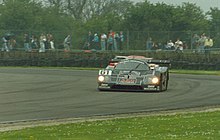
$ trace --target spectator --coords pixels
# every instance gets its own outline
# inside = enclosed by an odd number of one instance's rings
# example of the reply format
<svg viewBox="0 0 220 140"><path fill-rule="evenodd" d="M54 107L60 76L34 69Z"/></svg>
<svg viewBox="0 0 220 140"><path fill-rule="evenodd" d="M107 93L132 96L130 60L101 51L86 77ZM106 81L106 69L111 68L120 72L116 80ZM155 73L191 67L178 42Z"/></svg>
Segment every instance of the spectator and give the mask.
<svg viewBox="0 0 220 140"><path fill-rule="evenodd" d="M122 31L120 31L119 36L119 48L118 46L119 50L123 50L124 46L123 47L124 43L124 35Z"/></svg>
<svg viewBox="0 0 220 140"><path fill-rule="evenodd" d="M205 46L205 54L210 54L210 49L213 45L213 40L209 37L208 36L205 40L205 44L204 42Z"/></svg>
<svg viewBox="0 0 220 140"><path fill-rule="evenodd" d="M156 51L157 50L159 49L159 46L157 42L153 42L152 50Z"/></svg>
<svg viewBox="0 0 220 140"><path fill-rule="evenodd" d="M164 44L160 42L158 44L158 48L159 50L163 50L164 48Z"/></svg>
<svg viewBox="0 0 220 140"><path fill-rule="evenodd" d="M118 50L119 38L119 34L118 33L114 33L114 38L113 36L114 39L113 44L114 42L113 47L114 45L114 50L117 51Z"/></svg>
<svg viewBox="0 0 220 140"><path fill-rule="evenodd" d="M185 41L183 41L183 49L188 49L189 48L187 42Z"/></svg>
<svg viewBox="0 0 220 140"><path fill-rule="evenodd" d="M203 33L198 41L199 46L198 49L199 54L200 53L204 53L205 45L206 36L205 33Z"/></svg>
<svg viewBox="0 0 220 140"><path fill-rule="evenodd" d="M178 52L183 52L183 43L178 37L177 40L174 45L175 45L175 51Z"/></svg>
<svg viewBox="0 0 220 140"><path fill-rule="evenodd" d="M152 50L153 46L153 42L151 37L150 36L147 40L146 45L146 50Z"/></svg>
<svg viewBox="0 0 220 140"><path fill-rule="evenodd" d="M106 45L107 35L104 33L102 33L100 39L101 37L101 50L104 51L106 50Z"/></svg>
<svg viewBox="0 0 220 140"><path fill-rule="evenodd" d="M166 49L169 50L174 50L175 46L174 48L174 44L171 39L170 41L169 39L169 42L167 42Z"/></svg>
<svg viewBox="0 0 220 140"><path fill-rule="evenodd" d="M45 52L46 50L45 43L46 45L47 38L46 40L46 35L42 33L40 36L39 43L40 41L40 45L39 52Z"/></svg>
<svg viewBox="0 0 220 140"><path fill-rule="evenodd" d="M3 45L1 51L4 51L9 52L8 43L8 39L4 36L2 39L3 44L1 45Z"/></svg>
<svg viewBox="0 0 220 140"><path fill-rule="evenodd" d="M112 35L109 35L107 41L107 49L109 50L113 50L114 49L113 46L113 39Z"/></svg>
<svg viewBox="0 0 220 140"><path fill-rule="evenodd" d="M15 50L16 42L17 41L13 38L10 38L9 42L8 46L9 44L9 50L12 51L10 50Z"/></svg>
<svg viewBox="0 0 220 140"><path fill-rule="evenodd" d="M108 49L111 50L115 50L114 42L115 32L114 33L111 29L108 34L108 42L107 40L108 44Z"/></svg>
<svg viewBox="0 0 220 140"><path fill-rule="evenodd" d="M71 41L71 37L72 36L68 35L67 36L64 40L64 44L63 42L64 46L64 50L65 52L69 52L70 51Z"/></svg>
<svg viewBox="0 0 220 140"><path fill-rule="evenodd" d="M95 32L94 37L92 41L94 42L94 48L95 50L99 50L100 46L99 48L99 37L97 33L96 34Z"/></svg>
<svg viewBox="0 0 220 140"><path fill-rule="evenodd" d="M25 32L23 40L24 42L24 48L26 52L30 52L31 50L31 48L29 42L30 40L28 39L30 39L28 34L26 33Z"/></svg>
<svg viewBox="0 0 220 140"><path fill-rule="evenodd" d="M192 49L197 50L198 50L199 42L200 36L199 38L198 34L194 34L192 40Z"/></svg>
<svg viewBox="0 0 220 140"><path fill-rule="evenodd" d="M92 43L93 37L93 36L90 30L88 33L88 34L84 48L85 50L89 49L88 50L93 48L93 43L92 45L93 41Z"/></svg>
<svg viewBox="0 0 220 140"><path fill-rule="evenodd" d="M47 40L49 49L54 50L55 50L54 43L54 39L52 35L53 34L47 34Z"/></svg>
<svg viewBox="0 0 220 140"><path fill-rule="evenodd" d="M32 35L31 40L31 46L32 50L35 50L39 48L37 42L37 37L34 35Z"/></svg>

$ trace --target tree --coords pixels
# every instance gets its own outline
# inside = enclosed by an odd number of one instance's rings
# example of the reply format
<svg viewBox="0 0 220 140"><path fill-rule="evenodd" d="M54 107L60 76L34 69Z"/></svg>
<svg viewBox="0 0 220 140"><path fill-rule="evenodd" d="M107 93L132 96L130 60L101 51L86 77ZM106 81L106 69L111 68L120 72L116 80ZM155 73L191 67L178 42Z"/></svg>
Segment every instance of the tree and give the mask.
<svg viewBox="0 0 220 140"><path fill-rule="evenodd" d="M55 6L57 7L64 12L71 16L75 19L78 20L87 21L94 17L95 16L100 15L107 14L110 12L114 12L120 14L125 13L127 8L133 3L128 0L80 0L82 1L76 0L43 0L43 2L48 4L50 6Z"/></svg>
<svg viewBox="0 0 220 140"><path fill-rule="evenodd" d="M139 3L129 9L125 21L126 25L129 29L138 30L142 30L150 31L148 30L159 31L184 31L193 30L208 29L209 27L208 21L206 18L205 14L203 14L203 12L199 7L194 4L188 3L183 3L183 5L179 6L168 5L163 3L159 3L153 4L146 0L145 2L141 3Z"/></svg>
<svg viewBox="0 0 220 140"><path fill-rule="evenodd" d="M41 22L41 18L39 17L42 5L40 4L42 3L34 3L30 1L32 0L18 0L20 1L14 0L4 0L0 7L1 7L0 25L1 29L12 30L28 30L37 26L38 26L39 22Z"/></svg>
<svg viewBox="0 0 220 140"><path fill-rule="evenodd" d="M72 18L66 14L59 11L59 7L53 6L55 7L47 7L42 4L44 3L39 2L35 2L32 0L18 0L20 1L14 0L5 0L3 4L1 6L0 26L2 29L9 30L17 30L28 31L32 30L45 31L64 30L68 30L72 29L73 22L74 22L73 18Z"/></svg>
<svg viewBox="0 0 220 140"><path fill-rule="evenodd" d="M220 26L219 28L220 22L220 10L217 8L211 8L209 12L207 14L209 15L210 19L210 25L211 25L210 29L213 31L215 31L220 32Z"/></svg>
<svg viewBox="0 0 220 140"><path fill-rule="evenodd" d="M205 14L203 12L200 7L196 6L196 4L188 3L184 3L180 6L175 7L175 10L173 10L173 20L172 18L173 25L172 30L175 31L195 31L200 30L207 31L209 28L209 23L207 19Z"/></svg>
<svg viewBox="0 0 220 140"><path fill-rule="evenodd" d="M214 46L219 47L220 45L220 9L216 8L211 8L209 12L206 14L209 15L210 19L209 18L210 22L210 27L211 25L210 30L213 32L210 32L211 39L212 37L214 40Z"/></svg>
<svg viewBox="0 0 220 140"><path fill-rule="evenodd" d="M168 5L161 3L163 4L158 3L155 5L147 1L146 1L142 3L137 3L136 5L131 7L128 11L125 17L125 25L129 30L144 31L161 31L170 30L172 26L172 17L173 6Z"/></svg>

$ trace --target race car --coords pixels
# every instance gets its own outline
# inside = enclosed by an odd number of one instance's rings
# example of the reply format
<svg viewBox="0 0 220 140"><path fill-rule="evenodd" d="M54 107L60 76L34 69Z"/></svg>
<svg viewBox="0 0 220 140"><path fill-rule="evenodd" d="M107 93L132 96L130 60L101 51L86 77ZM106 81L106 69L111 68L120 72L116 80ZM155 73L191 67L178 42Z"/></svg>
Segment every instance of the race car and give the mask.
<svg viewBox="0 0 220 140"><path fill-rule="evenodd" d="M125 59L118 62L117 63L113 68L109 69L108 67L105 69L99 70L98 79L98 90L113 90L134 91L166 91L168 87L169 75L169 69L170 61L166 60L141 59L134 59L130 58L132 59ZM159 64L163 65L165 66L159 66Z"/></svg>

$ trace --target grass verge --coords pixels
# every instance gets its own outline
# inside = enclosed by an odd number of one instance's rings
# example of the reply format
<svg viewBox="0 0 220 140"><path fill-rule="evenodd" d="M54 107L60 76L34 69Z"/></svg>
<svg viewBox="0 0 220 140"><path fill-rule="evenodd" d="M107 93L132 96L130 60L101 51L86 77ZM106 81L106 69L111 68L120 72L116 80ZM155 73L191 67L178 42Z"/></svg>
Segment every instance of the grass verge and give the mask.
<svg viewBox="0 0 220 140"><path fill-rule="evenodd" d="M203 75L219 75L220 77L220 71L212 71L198 70L170 70L170 73L183 74L188 74Z"/></svg>
<svg viewBox="0 0 220 140"><path fill-rule="evenodd" d="M76 123L54 125L52 126L42 126L31 128L26 128L21 130L1 132L0 137L1 140L15 139L46 140L51 139L55 140L57 139L61 140L65 139L88 140L137 140L142 139L165 140L179 139L184 140L201 140L212 139L214 140L220 138L220 119L219 121L220 111L218 110L216 111L211 111L192 113L193 112L183 113L179 113L165 114L145 116L140 117L120 118L116 118L105 120L88 121Z"/></svg>

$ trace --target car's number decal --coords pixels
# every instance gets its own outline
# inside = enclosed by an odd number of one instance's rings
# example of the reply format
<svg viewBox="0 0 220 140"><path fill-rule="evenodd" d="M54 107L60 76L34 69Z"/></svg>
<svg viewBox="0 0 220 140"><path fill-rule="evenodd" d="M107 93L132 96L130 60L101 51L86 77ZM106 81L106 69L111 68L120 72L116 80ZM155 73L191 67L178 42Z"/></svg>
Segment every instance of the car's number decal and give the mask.
<svg viewBox="0 0 220 140"><path fill-rule="evenodd" d="M99 73L99 75L111 75L112 73L112 71L108 70L100 70Z"/></svg>

